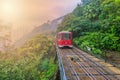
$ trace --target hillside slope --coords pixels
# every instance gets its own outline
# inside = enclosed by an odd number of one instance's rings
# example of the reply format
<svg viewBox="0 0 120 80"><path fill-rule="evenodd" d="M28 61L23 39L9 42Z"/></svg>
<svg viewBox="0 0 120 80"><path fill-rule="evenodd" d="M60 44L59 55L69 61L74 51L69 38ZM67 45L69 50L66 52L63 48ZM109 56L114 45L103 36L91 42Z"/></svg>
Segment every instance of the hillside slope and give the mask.
<svg viewBox="0 0 120 80"><path fill-rule="evenodd" d="M99 58L105 59L105 61L108 61L114 65L115 65L118 67L120 67L120 31L120 0L82 0L83 2L83 4L78 4L76 8L73 12L65 16L65 17L60 25L59 24L58 31L60 31L65 30L73 32L73 40L74 44L82 50L83 50Z"/></svg>
<svg viewBox="0 0 120 80"><path fill-rule="evenodd" d="M55 47L53 45L53 40L52 42L53 38L51 37L47 37L44 35L36 35L36 36L30 39L21 47L12 51L11 51L4 53L0 53L0 80L14 80L12 79L17 80L50 80L48 79L54 80L54 75L56 71L57 65L56 63L55 65Z"/></svg>
<svg viewBox="0 0 120 80"><path fill-rule="evenodd" d="M21 46L22 45L29 39L32 37L36 36L38 34L47 34L48 36L48 34L56 32L57 27L58 29L58 24L60 24L64 17L59 17L61 18L58 18L50 22L45 23L35 28L29 33L28 34L23 36L22 38L15 42L15 46L16 48Z"/></svg>
<svg viewBox="0 0 120 80"><path fill-rule="evenodd" d="M84 1L83 4L78 4L76 9L70 14L67 15L62 22L59 27L59 31L64 30L72 31L74 34L74 43L80 47L81 48L85 50L87 50L87 47L90 47L92 51L92 53L99 54L101 54L103 49L104 50L119 51L120 51L120 22L120 4L120 0L86 0L84 4ZM87 5L86 3L87 1Z"/></svg>

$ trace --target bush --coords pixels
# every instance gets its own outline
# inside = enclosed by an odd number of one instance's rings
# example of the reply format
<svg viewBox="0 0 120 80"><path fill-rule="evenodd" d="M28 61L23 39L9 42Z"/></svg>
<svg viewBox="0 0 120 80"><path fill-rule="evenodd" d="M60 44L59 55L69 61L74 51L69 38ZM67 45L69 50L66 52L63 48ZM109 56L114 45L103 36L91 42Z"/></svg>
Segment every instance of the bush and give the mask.
<svg viewBox="0 0 120 80"><path fill-rule="evenodd" d="M48 80L49 77L53 76L53 75L55 72L56 68L56 64L52 63L54 62L54 57L53 52L54 54L54 48L52 44L52 39L49 39L49 38L42 35L39 35L33 38L22 46L22 47L12 52L15 52L10 54L8 53L4 53L0 54L0 80L46 80L46 79ZM45 46L40 46L43 45ZM46 77L47 75L47 78Z"/></svg>

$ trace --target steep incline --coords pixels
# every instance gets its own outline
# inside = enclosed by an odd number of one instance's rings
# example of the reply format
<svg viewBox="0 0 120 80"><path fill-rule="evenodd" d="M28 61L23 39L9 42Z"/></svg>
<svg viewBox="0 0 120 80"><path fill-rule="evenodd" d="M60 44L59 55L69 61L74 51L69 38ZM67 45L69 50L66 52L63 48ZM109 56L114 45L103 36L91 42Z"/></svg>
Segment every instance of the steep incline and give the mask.
<svg viewBox="0 0 120 80"><path fill-rule="evenodd" d="M59 25L60 23L63 19L65 17L61 17L59 18L58 18L50 22L45 23L35 28L29 33L26 35L25 35L19 40L15 42L15 48L17 48L24 44L26 41L32 37L33 37L38 34L45 34L54 33L58 27L58 23Z"/></svg>

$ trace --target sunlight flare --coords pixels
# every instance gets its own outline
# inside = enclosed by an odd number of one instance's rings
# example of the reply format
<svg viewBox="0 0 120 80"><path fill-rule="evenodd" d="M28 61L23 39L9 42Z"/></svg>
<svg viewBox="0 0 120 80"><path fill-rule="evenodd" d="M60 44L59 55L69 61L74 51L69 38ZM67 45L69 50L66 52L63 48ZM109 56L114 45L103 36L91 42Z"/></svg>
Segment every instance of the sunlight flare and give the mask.
<svg viewBox="0 0 120 80"><path fill-rule="evenodd" d="M15 5L11 4L13 3L5 2L7 3L3 3L2 8L3 13L9 14L13 14L16 10Z"/></svg>
<svg viewBox="0 0 120 80"><path fill-rule="evenodd" d="M16 18L19 14L19 12L18 7L14 1L6 0L4 2L3 0L0 4L0 11L1 15L0 15L2 19L2 20L7 21L9 21L7 22L11 21Z"/></svg>

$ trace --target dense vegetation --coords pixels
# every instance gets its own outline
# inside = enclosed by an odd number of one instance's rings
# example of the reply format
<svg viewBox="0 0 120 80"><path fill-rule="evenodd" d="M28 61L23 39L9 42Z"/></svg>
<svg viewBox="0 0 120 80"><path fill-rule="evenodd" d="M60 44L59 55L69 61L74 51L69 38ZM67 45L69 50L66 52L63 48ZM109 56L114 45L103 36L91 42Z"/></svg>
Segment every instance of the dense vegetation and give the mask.
<svg viewBox="0 0 120 80"><path fill-rule="evenodd" d="M0 53L0 80L49 80L49 79L53 80L54 77L53 77L56 70L56 64L54 63L55 49L52 43L52 38L47 37L42 35L38 35L27 42L20 48L11 51L6 53Z"/></svg>
<svg viewBox="0 0 120 80"><path fill-rule="evenodd" d="M58 29L59 31L64 30L72 31L74 35L74 43L80 48L86 51L88 51L88 48L90 48L90 52L93 54L95 54L101 56L104 50L107 50L116 51L120 52L120 0L82 0L83 3L82 4L78 4L75 10L71 13L65 16L65 17L61 24L60 24Z"/></svg>

